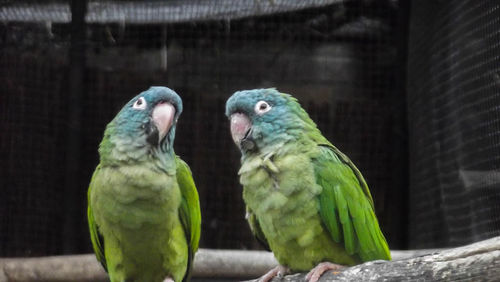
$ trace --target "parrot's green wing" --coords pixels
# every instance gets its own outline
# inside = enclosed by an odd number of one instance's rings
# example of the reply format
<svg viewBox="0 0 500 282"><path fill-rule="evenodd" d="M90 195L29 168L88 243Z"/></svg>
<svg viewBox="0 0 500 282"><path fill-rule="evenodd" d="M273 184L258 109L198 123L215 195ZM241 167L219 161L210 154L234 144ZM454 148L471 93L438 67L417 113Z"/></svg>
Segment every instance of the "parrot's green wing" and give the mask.
<svg viewBox="0 0 500 282"><path fill-rule="evenodd" d="M198 249L201 230L201 216L198 193L190 170L188 165L178 157L176 157L177 169L177 179L182 195L182 200L179 214L187 239L189 246L189 252L187 272L183 280L184 281L189 280L193 264L194 255Z"/></svg>
<svg viewBox="0 0 500 282"><path fill-rule="evenodd" d="M366 183L361 174L348 157L330 144L319 145L321 154L313 160L317 183L323 187L320 197L320 212L322 220L336 242L343 242L348 254L358 254L363 261L367 261L379 259L390 260L390 253L385 239L380 229L374 210L373 201Z"/></svg>
<svg viewBox="0 0 500 282"><path fill-rule="evenodd" d="M261 229L260 224L257 218L254 213L250 210L250 209L247 205L246 214L247 220L249 224L251 230L257 240L266 250L271 251L271 250L267 241Z"/></svg>
<svg viewBox="0 0 500 282"><path fill-rule="evenodd" d="M87 214L88 222L91 238L92 245L97 259L102 265L107 272L106 259L105 261L103 239L101 235L98 230L98 228L95 222L92 210L90 203L90 195L92 187L91 185L88 190L88 205ZM92 178L95 176L100 169L100 166L97 166Z"/></svg>

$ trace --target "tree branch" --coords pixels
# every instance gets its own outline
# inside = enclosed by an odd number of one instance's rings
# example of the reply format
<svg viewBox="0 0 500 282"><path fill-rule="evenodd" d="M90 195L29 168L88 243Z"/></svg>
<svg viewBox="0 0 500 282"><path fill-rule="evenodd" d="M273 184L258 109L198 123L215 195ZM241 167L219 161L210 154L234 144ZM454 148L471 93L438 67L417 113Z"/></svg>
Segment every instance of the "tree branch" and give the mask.
<svg viewBox="0 0 500 282"><path fill-rule="evenodd" d="M394 260L389 262L385 261L374 261L348 268L343 271L334 273L330 272L324 274L319 281L322 282L345 281L498 281L500 278L500 237L496 237L491 239L465 246L446 250L439 251L435 253L408 259ZM271 282L287 282L304 281L305 273L300 273L279 278L275 278Z"/></svg>
<svg viewBox="0 0 500 282"><path fill-rule="evenodd" d="M412 281L421 280L451 281L455 280L466 281L493 281L500 277L500 236L491 239L454 249L440 250L391 251L394 261L389 262L381 261L370 262L349 268L336 274L327 273L321 277L320 282L335 281L372 281L376 280L395 281ZM0 281L107 281L107 275L96 260L93 254L83 255L59 256L32 258L0 258ZM256 251L224 250L214 250L202 249L196 254L193 277L198 278L231 278L235 280L239 280L259 277L278 264L270 252ZM293 274L280 279L276 277L272 282L281 282L304 281L304 274Z"/></svg>

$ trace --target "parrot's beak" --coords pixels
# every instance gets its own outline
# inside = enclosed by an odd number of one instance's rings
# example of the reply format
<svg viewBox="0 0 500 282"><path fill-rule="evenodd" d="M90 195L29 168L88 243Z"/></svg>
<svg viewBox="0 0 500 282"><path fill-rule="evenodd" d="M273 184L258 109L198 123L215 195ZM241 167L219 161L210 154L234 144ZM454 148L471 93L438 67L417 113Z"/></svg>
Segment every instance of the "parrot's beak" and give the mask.
<svg viewBox="0 0 500 282"><path fill-rule="evenodd" d="M153 110L152 115L152 119L158 131L158 143L160 143L167 134L172 126L175 114L175 107L171 104L167 102L164 102L157 104Z"/></svg>
<svg viewBox="0 0 500 282"><path fill-rule="evenodd" d="M255 147L255 143L252 137L252 125L250 120L245 114L241 113L235 113L230 116L230 126L232 138L236 145L245 150L250 150Z"/></svg>

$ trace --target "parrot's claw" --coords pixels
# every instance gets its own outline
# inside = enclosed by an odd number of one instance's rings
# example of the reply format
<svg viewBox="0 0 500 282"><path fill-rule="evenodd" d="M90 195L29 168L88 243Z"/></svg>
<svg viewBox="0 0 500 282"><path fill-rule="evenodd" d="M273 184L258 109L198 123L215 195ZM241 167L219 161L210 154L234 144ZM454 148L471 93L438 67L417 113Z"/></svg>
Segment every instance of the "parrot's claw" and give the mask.
<svg viewBox="0 0 500 282"><path fill-rule="evenodd" d="M168 277L164 279L163 282L176 282L170 277Z"/></svg>
<svg viewBox="0 0 500 282"><path fill-rule="evenodd" d="M345 266L340 265L328 262L324 262L320 263L309 272L306 276L306 281L311 282L317 282L323 273L329 270L339 270L345 268Z"/></svg>
<svg viewBox="0 0 500 282"><path fill-rule="evenodd" d="M281 278L286 274L290 271L289 270L287 267L280 265L278 265L278 266L272 269L268 272L258 279L258 282L267 282L271 281L274 277L278 277Z"/></svg>

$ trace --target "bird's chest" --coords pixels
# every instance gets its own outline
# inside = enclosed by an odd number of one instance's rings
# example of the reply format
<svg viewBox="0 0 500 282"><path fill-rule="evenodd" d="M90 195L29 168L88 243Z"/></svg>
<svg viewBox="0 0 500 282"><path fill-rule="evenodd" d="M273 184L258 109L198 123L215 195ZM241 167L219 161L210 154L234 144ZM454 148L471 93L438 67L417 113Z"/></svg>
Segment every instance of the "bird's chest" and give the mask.
<svg viewBox="0 0 500 282"><path fill-rule="evenodd" d="M149 169L138 167L122 167L114 169L104 169L99 173L94 180L92 192L90 199L97 220L105 224L117 225L132 229L140 228L145 225L168 224L167 217L173 213L177 213L181 198L179 188L175 179L168 175L158 173Z"/></svg>
<svg viewBox="0 0 500 282"><path fill-rule="evenodd" d="M319 204L318 195L321 191L321 187L316 183L313 166L306 154L290 154L285 156L262 159L252 159L242 165L240 172L240 180L244 188L243 197L247 205L257 217L264 233L270 244L282 242L291 239L296 239L304 235L309 224L317 225Z"/></svg>

